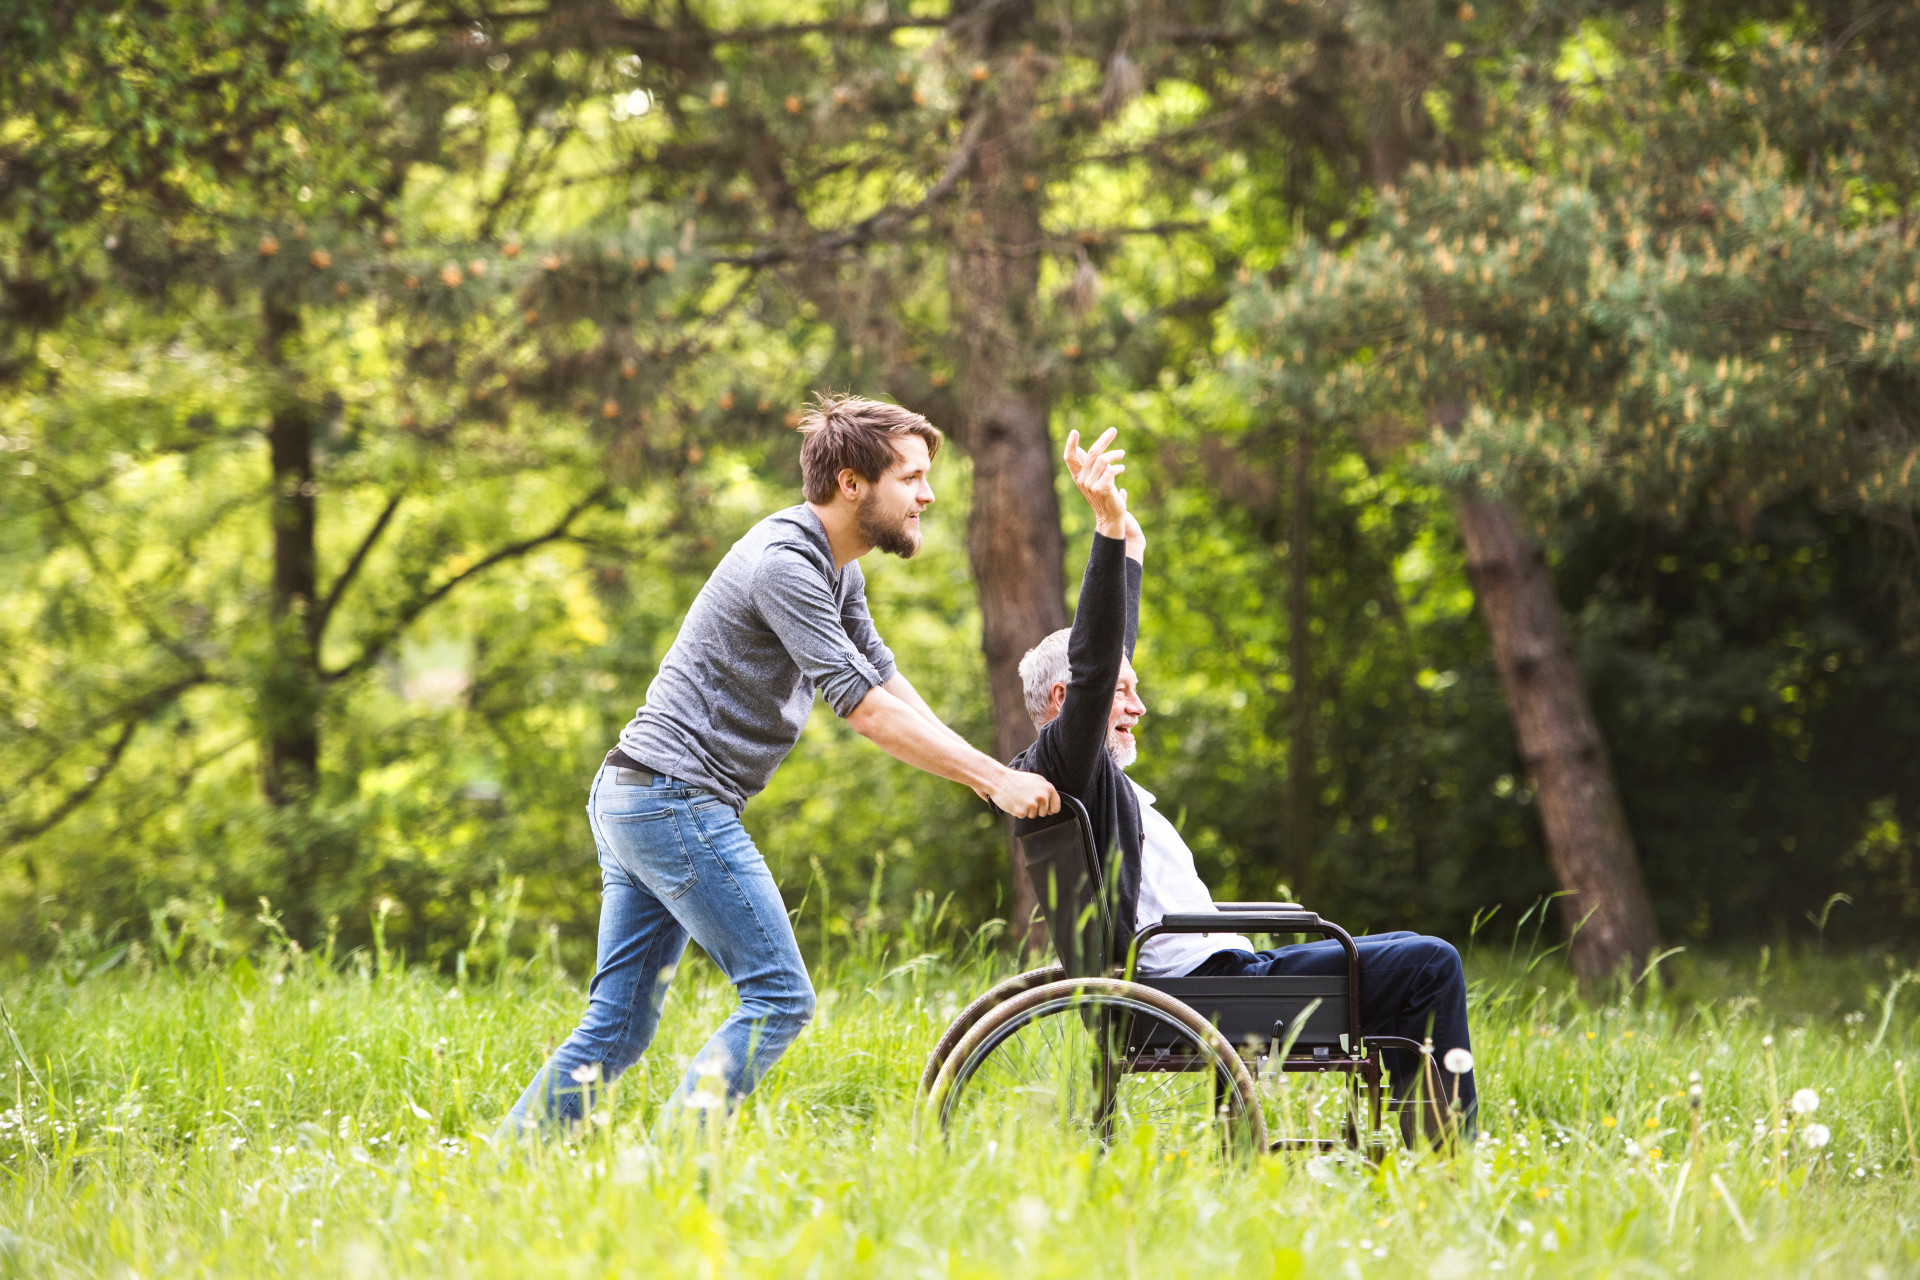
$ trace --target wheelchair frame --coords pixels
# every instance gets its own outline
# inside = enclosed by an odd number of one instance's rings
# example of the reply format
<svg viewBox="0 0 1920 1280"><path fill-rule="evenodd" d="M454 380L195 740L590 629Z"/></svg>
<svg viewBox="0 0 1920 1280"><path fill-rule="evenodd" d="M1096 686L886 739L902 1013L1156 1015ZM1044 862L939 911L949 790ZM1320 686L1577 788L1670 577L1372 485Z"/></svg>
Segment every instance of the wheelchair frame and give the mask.
<svg viewBox="0 0 1920 1280"><path fill-rule="evenodd" d="M1062 793L1060 819L1020 838L1023 859L1042 898L1042 908L1060 963L1018 975L992 987L958 1014L937 1043L922 1074L921 1092L946 1126L963 1076L994 1048L975 1033L992 1020L1046 1003L1082 997L1092 1004L1151 1011L1149 1016L1101 1013L1103 1030L1119 1018L1118 1032L1099 1036L1100 1132L1110 1141L1112 1094L1120 1073L1214 1071L1215 1118L1225 1122L1230 1091L1239 1091L1241 1109L1251 1103L1250 1131L1268 1151L1335 1148L1342 1140L1292 1137L1268 1143L1253 1080L1262 1069L1345 1075L1348 1104L1344 1146L1362 1147L1357 1091L1364 1085L1367 1095L1365 1146L1369 1158L1383 1154L1388 1140L1382 1129L1384 1048L1408 1049L1421 1056L1425 1099L1437 1134L1448 1131L1431 1046L1400 1037L1360 1035L1360 957L1348 931L1293 902L1221 902L1215 912L1173 914L1135 933L1117 964L1108 877L1095 850L1090 820L1080 802ZM1134 973L1141 948L1156 935L1223 932L1312 933L1339 941L1347 957L1346 981L1317 977L1138 978ZM1141 1022L1162 1024L1160 1036L1135 1034Z"/></svg>

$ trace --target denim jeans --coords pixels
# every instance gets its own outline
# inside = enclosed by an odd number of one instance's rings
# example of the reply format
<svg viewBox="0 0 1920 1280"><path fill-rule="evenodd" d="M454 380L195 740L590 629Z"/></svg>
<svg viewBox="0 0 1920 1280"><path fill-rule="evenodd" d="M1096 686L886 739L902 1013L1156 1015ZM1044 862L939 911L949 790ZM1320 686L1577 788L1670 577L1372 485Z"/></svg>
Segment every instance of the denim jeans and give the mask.
<svg viewBox="0 0 1920 1280"><path fill-rule="evenodd" d="M1360 965L1362 1035L1394 1035L1418 1041L1432 1035L1436 1063L1452 1048L1470 1049L1464 974L1457 950L1442 939L1401 931L1354 938ZM1347 973L1346 952L1336 940L1287 946L1255 954L1239 950L1223 951L1208 958L1191 976L1333 976ZM1420 1078L1418 1054L1390 1048L1381 1055L1398 1095L1410 1094ZM1458 1079L1458 1099L1471 1133L1477 1110L1477 1092L1472 1071ZM1450 1095L1455 1083L1444 1069L1440 1075Z"/></svg>
<svg viewBox="0 0 1920 1280"><path fill-rule="evenodd" d="M696 941L732 982L741 1000L738 1008L695 1056L670 1105L699 1107L730 1106L746 1096L811 1019L816 1000L782 898L764 861L734 811L716 796L674 779L657 776L650 787L617 779L638 776L604 764L592 786L587 810L601 865L603 893L596 966L586 1011L578 1025L534 1077L507 1117L503 1130L524 1131L546 1121L569 1127L584 1117L602 1088L635 1062L654 1038L669 983L689 938ZM725 1096L717 1096L703 1083L718 1078Z"/></svg>

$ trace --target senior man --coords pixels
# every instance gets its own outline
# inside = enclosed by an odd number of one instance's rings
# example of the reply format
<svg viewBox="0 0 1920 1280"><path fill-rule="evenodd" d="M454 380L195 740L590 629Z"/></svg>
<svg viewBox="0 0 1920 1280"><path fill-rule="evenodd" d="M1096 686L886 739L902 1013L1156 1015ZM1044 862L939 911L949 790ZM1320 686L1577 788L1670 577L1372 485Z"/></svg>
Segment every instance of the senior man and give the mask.
<svg viewBox="0 0 1920 1280"><path fill-rule="evenodd" d="M507 1119L506 1131L569 1126L584 1117L600 1088L637 1060L655 1033L668 984L688 939L698 942L734 985L741 1004L694 1057L670 1107L727 1108L748 1094L810 1019L816 1001L779 889L738 815L794 746L820 692L831 709L886 752L922 770L962 783L1006 812L1028 818L1058 812L1057 794L1044 779L998 764L940 721L895 665L869 614L859 559L873 549L909 559L921 545L921 514L935 499L927 478L942 436L924 417L895 405L842 396L821 399L800 423L803 503L766 517L735 543L698 594L641 705L593 780L587 811L598 852L603 888L596 969L583 1019L532 1079Z"/></svg>
<svg viewBox="0 0 1920 1280"><path fill-rule="evenodd" d="M1076 432L1068 436L1065 464L1097 516L1095 532L1072 627L1048 636L1025 655L1019 669L1038 740L1011 763L1041 776L1085 806L1098 849L1119 849L1116 928L1123 939L1171 914L1213 912L1215 905L1176 826L1157 809L1156 798L1124 774L1137 757L1136 728L1147 711L1132 664L1146 537L1114 478L1119 471L1110 430L1083 453ZM1458 952L1442 939L1402 931L1359 937L1362 1035L1431 1037L1437 1054L1470 1047L1464 978ZM1150 938L1138 955L1137 972L1148 977L1206 976L1345 975L1347 960L1340 943L1329 940L1260 951L1239 934L1166 934ZM1398 1097L1410 1094L1421 1079L1417 1053L1388 1049L1384 1058ZM1458 1099L1470 1132L1477 1106L1472 1071L1460 1076ZM1033 824L1016 823L1017 834Z"/></svg>

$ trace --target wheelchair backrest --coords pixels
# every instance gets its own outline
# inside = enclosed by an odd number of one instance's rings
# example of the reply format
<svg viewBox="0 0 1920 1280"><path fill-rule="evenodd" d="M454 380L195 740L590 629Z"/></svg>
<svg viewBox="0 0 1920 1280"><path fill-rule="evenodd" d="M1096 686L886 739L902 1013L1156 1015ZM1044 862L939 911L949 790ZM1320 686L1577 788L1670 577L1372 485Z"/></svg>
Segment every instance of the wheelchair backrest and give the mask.
<svg viewBox="0 0 1920 1280"><path fill-rule="evenodd" d="M1112 915L1105 888L1106 880L1086 812L1077 800L1061 792L1061 810L1048 825L1029 830L1019 837L1023 860L1035 890L1059 959L1069 977L1105 976L1112 964Z"/></svg>

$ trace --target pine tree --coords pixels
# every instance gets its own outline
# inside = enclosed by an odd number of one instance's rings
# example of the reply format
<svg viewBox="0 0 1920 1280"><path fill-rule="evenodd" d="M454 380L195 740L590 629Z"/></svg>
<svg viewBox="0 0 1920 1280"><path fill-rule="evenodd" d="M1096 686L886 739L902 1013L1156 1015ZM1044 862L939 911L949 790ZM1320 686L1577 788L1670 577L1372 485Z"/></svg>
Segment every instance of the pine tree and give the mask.
<svg viewBox="0 0 1920 1280"><path fill-rule="evenodd" d="M1611 50L1618 68L1605 78L1554 86L1560 110L1544 114L1529 95L1489 106L1483 132L1500 158L1465 168L1416 168L1384 195L1373 233L1348 249L1306 245L1287 263L1282 286L1249 291L1242 318L1263 334L1258 376L1284 402L1328 419L1389 421L1425 441L1426 464L1460 492L1463 533L1508 549L1502 564L1529 563L1507 506L1516 503L1543 532L1605 504L1676 522L1716 518L1747 526L1762 507L1790 494L1910 522L1920 441L1910 422L1920 270L1911 215L1915 175L1902 124L1920 103L1910 56L1920 32L1907 16L1881 12L1823 44L1788 26L1765 28L1709 68L1652 39ZM1575 939L1576 966L1600 976L1652 945L1644 906ZM1519 736L1536 770L1555 757L1602 751L1590 714L1566 707ZM1570 924L1601 904L1576 863L1562 867ZM1514 666L1554 660L1515 644ZM1542 779L1543 816L1554 844L1548 782Z"/></svg>

